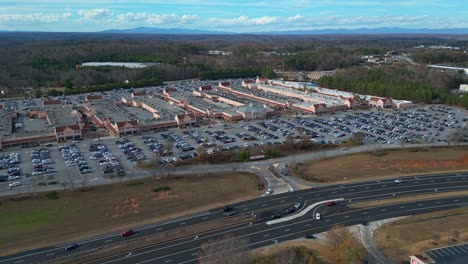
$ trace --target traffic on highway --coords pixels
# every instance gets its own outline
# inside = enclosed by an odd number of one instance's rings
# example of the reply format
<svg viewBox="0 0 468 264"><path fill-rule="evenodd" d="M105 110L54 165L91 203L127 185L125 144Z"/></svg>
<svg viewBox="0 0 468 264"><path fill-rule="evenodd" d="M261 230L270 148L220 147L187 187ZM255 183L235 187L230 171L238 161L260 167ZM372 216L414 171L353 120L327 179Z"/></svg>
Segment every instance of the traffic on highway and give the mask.
<svg viewBox="0 0 468 264"><path fill-rule="evenodd" d="M468 172L405 177L329 186L261 197L194 215L173 220L168 222L142 227L137 227L81 241L76 241L69 245L77 245L65 251L66 245L58 245L4 257L0 258L0 263L49 263L55 260L65 260L78 254L89 253L120 244L127 241L140 239L180 228L188 228L193 225L226 218L245 215L254 216L253 220L213 231L208 233L213 235L202 234L178 239L174 241L161 243L154 246L158 250L164 250L157 253L158 258L174 261L172 263L193 263L199 244L211 237L227 233L233 233L237 237L247 236L251 248L271 244L272 239L280 241L300 237L323 230L335 224L340 223L348 225L362 223L363 220L368 221L403 215L442 209L466 202L467 198L453 199L450 206L446 202L450 200L441 199L441 206L433 206L427 207L427 201L406 205L388 206L366 209L352 209L346 206L355 202L374 201L387 198L408 196L418 194L464 190L468 189ZM312 211L301 217L275 225L266 225L267 221L293 214L314 203L342 197L343 201L329 203L316 211ZM143 263L147 260L156 261L150 250L148 254L133 252L131 256L132 260L123 259L120 254L111 258L109 263ZM175 245L178 245L177 256L171 259ZM182 254L181 245L189 250L189 254ZM316 214L321 215L317 220ZM97 263L108 263L101 261Z"/></svg>

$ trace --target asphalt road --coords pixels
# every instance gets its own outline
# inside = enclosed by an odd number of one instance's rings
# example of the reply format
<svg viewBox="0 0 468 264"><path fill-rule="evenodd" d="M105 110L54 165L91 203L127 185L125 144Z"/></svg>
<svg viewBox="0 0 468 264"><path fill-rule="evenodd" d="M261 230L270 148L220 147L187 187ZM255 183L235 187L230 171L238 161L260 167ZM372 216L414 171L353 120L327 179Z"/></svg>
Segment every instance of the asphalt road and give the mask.
<svg viewBox="0 0 468 264"><path fill-rule="evenodd" d="M402 184L396 184L393 179L355 183L344 185L334 185L257 198L232 205L238 213L248 214L262 210L281 210L298 202L306 205L329 199L345 198L345 203L383 199L391 197L398 197L424 193L428 193L463 190L468 190L468 172L462 173L428 175L402 178ZM222 208L218 208L211 211L154 225L136 228L137 234L130 237L123 238L117 233L112 233L82 241L76 241L81 245L78 249L71 251L65 251L62 244L21 253L0 258L0 263L46 263L58 258L65 257L88 250L93 250L126 241L152 235L163 232L226 217L223 213ZM255 224L253 227L267 230L271 228L262 222L266 220L260 220L262 224ZM283 237L287 239L294 234L290 234ZM265 246L266 241L258 243ZM307 217L301 217L299 222ZM322 222L328 224L327 220Z"/></svg>
<svg viewBox="0 0 468 264"><path fill-rule="evenodd" d="M367 218L371 221L402 216L411 215L443 210L459 208L468 206L468 196L445 198L418 202L414 202L363 209L356 209L345 212L327 214L320 220L314 220L312 214L306 215L305 217L271 226L267 226L265 223L261 222L250 225L246 225L227 230L211 232L197 238L191 237L156 245L140 250L133 251L131 257L125 253L94 261L89 263L113 264L120 263L176 263L180 264L189 263L197 263L200 246L205 242L230 234L244 241L247 249L253 249L289 240L301 238L308 234L320 233L329 229L333 226L338 224L348 226L362 223L363 218ZM224 252L219 252L220 256Z"/></svg>

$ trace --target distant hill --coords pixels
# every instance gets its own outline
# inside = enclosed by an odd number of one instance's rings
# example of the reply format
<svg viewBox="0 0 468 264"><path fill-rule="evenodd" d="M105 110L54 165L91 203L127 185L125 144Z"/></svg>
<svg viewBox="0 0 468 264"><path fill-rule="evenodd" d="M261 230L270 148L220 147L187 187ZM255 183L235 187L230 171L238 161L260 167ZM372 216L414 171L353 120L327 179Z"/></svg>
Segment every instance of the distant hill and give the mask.
<svg viewBox="0 0 468 264"><path fill-rule="evenodd" d="M272 31L251 32L245 33L221 31L202 30L178 28L161 28L139 27L140 28L124 29L111 29L98 32L99 33L128 34L185 34L189 35L204 34L248 34L271 35L314 35L337 34L468 34L468 28L448 28L436 29L424 28L418 29L396 28L369 28L347 29L331 29L309 30Z"/></svg>
<svg viewBox="0 0 468 264"><path fill-rule="evenodd" d="M185 34L189 35L202 34L234 34L230 32L217 31L203 30L190 29L178 28L157 28L141 27L137 27L139 28L125 29L114 29L106 30L98 32L99 33L125 34Z"/></svg>
<svg viewBox="0 0 468 264"><path fill-rule="evenodd" d="M356 29L332 29L310 30L303 30L283 31L279 31L259 32L256 34L276 34L285 35L292 34L296 35L299 34L304 35L311 34L309 35L322 34L468 34L468 28L448 28L436 29L424 28L418 29L396 28L360 28Z"/></svg>

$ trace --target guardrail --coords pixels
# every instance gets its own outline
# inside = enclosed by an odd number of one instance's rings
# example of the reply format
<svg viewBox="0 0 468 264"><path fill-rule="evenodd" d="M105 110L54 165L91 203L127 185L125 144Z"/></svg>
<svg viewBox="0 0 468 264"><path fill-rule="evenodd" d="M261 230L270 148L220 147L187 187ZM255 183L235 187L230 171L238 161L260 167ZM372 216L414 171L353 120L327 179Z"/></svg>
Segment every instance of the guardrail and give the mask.
<svg viewBox="0 0 468 264"><path fill-rule="evenodd" d="M343 199L345 198L338 198L340 199L324 200L326 201L317 202L309 206L303 210L296 214L281 218L273 220L266 222L267 225L270 225L288 221L298 218L303 216L319 205L327 203L332 201L336 202L345 200Z"/></svg>

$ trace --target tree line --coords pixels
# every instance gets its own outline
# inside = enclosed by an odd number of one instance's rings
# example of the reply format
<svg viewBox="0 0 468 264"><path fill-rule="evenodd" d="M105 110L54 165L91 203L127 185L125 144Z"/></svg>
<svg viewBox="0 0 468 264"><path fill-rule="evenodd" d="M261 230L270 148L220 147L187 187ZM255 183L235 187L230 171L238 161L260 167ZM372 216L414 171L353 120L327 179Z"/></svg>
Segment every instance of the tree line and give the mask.
<svg viewBox="0 0 468 264"><path fill-rule="evenodd" d="M411 80L414 76L412 72L408 70L397 69L387 71L381 68L377 69L354 68L344 72L339 73L335 76L326 76L321 78L318 82L320 86L363 94L376 95L376 96L387 97L395 99L410 100L414 102L433 103L440 103L460 106L468 108L468 95L451 94L449 88L437 88L421 80Z"/></svg>

